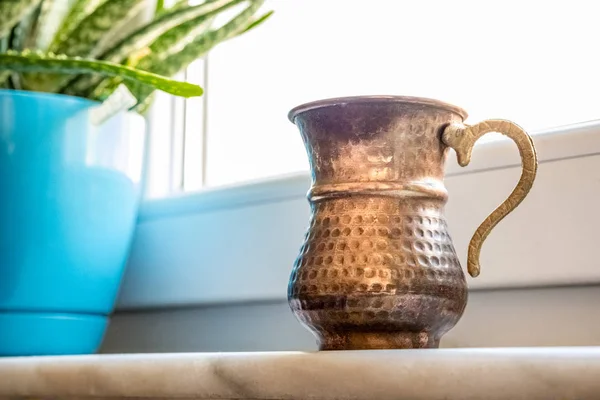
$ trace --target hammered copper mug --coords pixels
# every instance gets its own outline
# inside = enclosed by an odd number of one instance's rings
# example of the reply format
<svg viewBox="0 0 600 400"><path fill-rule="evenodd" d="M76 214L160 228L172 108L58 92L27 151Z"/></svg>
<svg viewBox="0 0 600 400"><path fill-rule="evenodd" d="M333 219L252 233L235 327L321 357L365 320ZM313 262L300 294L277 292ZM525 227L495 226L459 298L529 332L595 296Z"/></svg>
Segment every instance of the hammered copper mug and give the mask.
<svg viewBox="0 0 600 400"><path fill-rule="evenodd" d="M531 137L515 123L503 120L487 120L474 125L465 125L466 112L458 107L430 99L393 96L360 96L323 100L299 106L290 111L289 118L299 129L307 150L312 176L312 184L308 197L312 212L308 231L291 274L288 290L289 303L296 317L316 335L320 350L416 348L437 348L442 336L459 321L467 302L466 280L447 230L444 208L448 195L443 183L444 164L448 148L455 149L460 166L468 165L474 144L486 132L501 132L516 142L522 159L522 175L513 192L478 228L469 245L467 267L473 278L479 274L479 254L483 242L493 227L522 201L532 186L537 170L536 154Z"/></svg>

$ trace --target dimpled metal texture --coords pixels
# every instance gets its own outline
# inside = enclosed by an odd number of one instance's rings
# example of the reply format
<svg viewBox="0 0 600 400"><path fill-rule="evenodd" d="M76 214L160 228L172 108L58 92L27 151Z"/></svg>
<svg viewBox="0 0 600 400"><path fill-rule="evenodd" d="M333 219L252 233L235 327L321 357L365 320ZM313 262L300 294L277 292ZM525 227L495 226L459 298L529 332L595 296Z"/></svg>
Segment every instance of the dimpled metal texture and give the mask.
<svg viewBox="0 0 600 400"><path fill-rule="evenodd" d="M288 288L289 304L296 317L316 335L320 350L436 348L443 334L453 327L461 317L467 302L466 280L448 233L444 212L447 194L443 184L444 164L447 148L440 138L444 128L452 123L460 123L467 115L462 109L433 100L403 97L354 97L326 100L307 104L290 111L290 118L298 127L307 149L313 181L308 197L312 211L309 227L292 271Z"/></svg>

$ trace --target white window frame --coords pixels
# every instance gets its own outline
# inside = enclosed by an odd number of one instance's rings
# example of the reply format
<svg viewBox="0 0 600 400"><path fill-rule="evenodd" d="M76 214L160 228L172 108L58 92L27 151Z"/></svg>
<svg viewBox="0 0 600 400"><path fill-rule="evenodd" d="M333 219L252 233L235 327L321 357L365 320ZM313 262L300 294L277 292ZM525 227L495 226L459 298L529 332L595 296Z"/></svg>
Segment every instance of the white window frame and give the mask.
<svg viewBox="0 0 600 400"><path fill-rule="evenodd" d="M202 189L205 183L206 137L206 116L207 93L200 97L186 99L157 92L155 100L147 116L147 133L148 137L144 191L143 196L145 200L177 196L185 192L190 192ZM208 57L193 62L187 70L175 76L174 79L191 81L203 87L206 91L208 67Z"/></svg>

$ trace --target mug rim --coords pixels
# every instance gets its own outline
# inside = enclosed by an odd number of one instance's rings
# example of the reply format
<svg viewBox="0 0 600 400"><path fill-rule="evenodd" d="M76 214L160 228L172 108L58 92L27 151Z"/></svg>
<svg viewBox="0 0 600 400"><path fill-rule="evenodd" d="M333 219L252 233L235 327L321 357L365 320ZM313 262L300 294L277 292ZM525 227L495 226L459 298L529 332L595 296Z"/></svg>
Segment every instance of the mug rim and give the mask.
<svg viewBox="0 0 600 400"><path fill-rule="evenodd" d="M316 109L320 108L365 102L374 103L405 103L429 106L452 112L460 116L464 120L468 117L468 113L462 108L440 100L423 97L392 95L361 95L357 96L351 96L327 98L301 104L291 109L288 113L288 118L290 122L295 123L295 119L299 114Z"/></svg>

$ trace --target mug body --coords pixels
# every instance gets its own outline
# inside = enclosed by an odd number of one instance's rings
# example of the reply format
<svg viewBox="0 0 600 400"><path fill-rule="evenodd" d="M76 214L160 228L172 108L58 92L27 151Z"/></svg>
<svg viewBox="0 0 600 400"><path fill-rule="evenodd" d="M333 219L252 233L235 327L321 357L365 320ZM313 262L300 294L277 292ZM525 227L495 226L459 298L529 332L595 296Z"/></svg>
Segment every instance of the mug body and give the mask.
<svg viewBox="0 0 600 400"><path fill-rule="evenodd" d="M326 100L300 106L290 112L290 118L298 127L306 146L313 178L309 199L312 211L309 227L291 275L288 290L289 303L296 317L315 334L322 350L438 347L441 336L455 325L463 313L467 300L466 281L448 232L444 211L448 195L442 181L447 148L441 140L441 132L449 124L462 121L466 113L457 107L429 99L387 96L367 96Z"/></svg>

